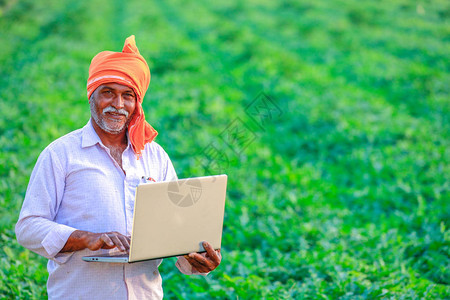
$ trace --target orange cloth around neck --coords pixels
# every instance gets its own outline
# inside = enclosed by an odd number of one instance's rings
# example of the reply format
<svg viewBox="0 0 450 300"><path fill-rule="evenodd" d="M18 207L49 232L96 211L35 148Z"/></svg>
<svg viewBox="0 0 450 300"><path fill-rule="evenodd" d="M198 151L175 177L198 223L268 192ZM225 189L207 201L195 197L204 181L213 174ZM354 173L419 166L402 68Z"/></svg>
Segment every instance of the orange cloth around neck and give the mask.
<svg viewBox="0 0 450 300"><path fill-rule="evenodd" d="M150 124L145 121L145 116L142 107L142 102L150 82L150 70L145 60L140 54L135 42L135 36L133 35L126 39L122 52L103 51L99 53L92 59L89 71L89 77L87 83L87 97L90 98L92 94L100 85L108 83L116 83L128 86L134 90L137 100L136 107L131 121L128 126L128 134L132 147L138 159L146 143L150 142L155 138L158 133Z"/></svg>

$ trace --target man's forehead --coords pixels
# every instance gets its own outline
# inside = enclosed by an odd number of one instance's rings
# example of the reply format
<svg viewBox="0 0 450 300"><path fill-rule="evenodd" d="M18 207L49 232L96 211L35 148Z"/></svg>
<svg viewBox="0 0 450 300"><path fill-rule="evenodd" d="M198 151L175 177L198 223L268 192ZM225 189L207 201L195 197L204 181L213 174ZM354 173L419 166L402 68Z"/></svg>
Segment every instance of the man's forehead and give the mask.
<svg viewBox="0 0 450 300"><path fill-rule="evenodd" d="M124 92L127 91L132 91L134 92L133 88L132 88L128 86L116 83L106 83L101 85L97 88L98 90L107 89L116 90Z"/></svg>

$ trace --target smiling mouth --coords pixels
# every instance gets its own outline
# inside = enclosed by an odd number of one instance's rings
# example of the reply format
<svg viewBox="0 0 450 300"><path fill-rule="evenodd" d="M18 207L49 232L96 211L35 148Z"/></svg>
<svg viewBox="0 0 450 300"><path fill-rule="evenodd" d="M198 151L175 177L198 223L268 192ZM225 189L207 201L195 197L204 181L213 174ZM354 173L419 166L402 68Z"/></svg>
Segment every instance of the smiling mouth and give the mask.
<svg viewBox="0 0 450 300"><path fill-rule="evenodd" d="M112 112L108 112L104 114L110 116L108 117L117 118L126 118L126 116L122 114Z"/></svg>

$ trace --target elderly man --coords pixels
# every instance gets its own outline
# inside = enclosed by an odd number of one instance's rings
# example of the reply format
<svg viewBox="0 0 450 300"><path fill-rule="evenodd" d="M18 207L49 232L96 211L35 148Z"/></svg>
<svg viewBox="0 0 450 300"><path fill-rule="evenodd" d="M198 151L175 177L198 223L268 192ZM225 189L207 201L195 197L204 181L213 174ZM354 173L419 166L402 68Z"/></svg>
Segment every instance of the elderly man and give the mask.
<svg viewBox="0 0 450 300"><path fill-rule="evenodd" d="M87 85L87 93L90 105L91 118L85 126L54 141L40 155L31 176L24 202L16 228L17 240L25 247L49 259L47 288L50 299L161 299L163 295L161 277L157 269L162 260L154 260L128 264L102 263L89 263L82 261L81 257L101 252L128 251L132 224L135 190L142 177L150 177L156 181L168 181L177 179L172 163L165 151L153 140L158 133L146 122L141 104L150 81L150 71L144 58L140 55L133 36L126 39L122 52L104 51L95 56L91 63ZM179 258L176 265L183 274L203 274L217 268L222 256L205 241L206 254L193 253Z"/></svg>

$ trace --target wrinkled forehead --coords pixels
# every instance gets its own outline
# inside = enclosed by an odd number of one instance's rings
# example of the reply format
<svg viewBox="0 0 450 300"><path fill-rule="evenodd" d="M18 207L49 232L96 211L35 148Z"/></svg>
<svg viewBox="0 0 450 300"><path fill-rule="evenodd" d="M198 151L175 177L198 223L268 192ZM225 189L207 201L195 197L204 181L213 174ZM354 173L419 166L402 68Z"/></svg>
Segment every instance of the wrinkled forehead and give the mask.
<svg viewBox="0 0 450 300"><path fill-rule="evenodd" d="M133 87L119 83L111 82L109 83L105 83L99 86L96 90L108 89L120 92L129 92L129 91L133 92L134 95L135 93L135 91Z"/></svg>

